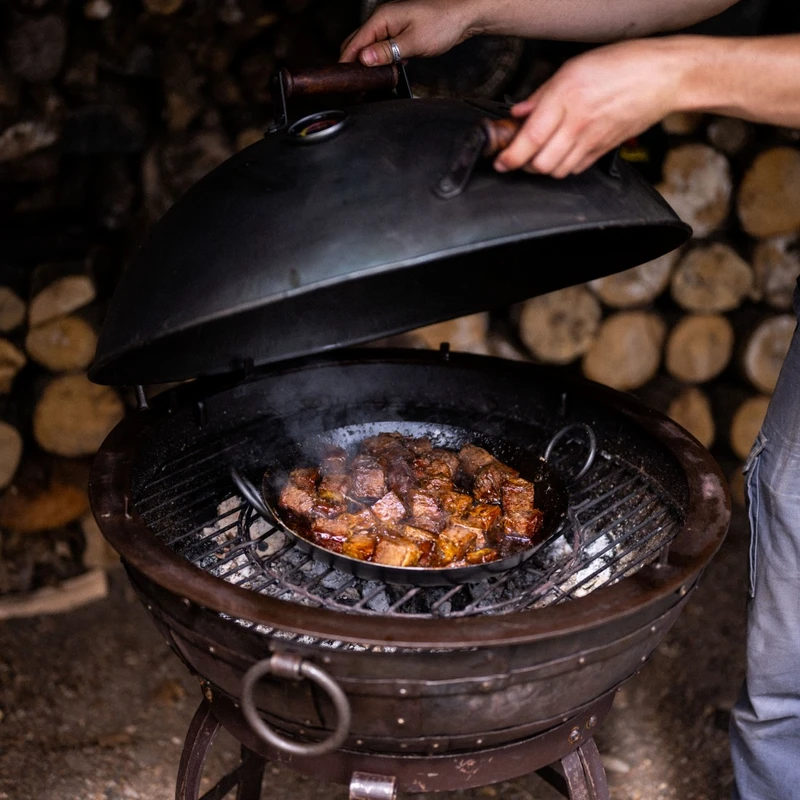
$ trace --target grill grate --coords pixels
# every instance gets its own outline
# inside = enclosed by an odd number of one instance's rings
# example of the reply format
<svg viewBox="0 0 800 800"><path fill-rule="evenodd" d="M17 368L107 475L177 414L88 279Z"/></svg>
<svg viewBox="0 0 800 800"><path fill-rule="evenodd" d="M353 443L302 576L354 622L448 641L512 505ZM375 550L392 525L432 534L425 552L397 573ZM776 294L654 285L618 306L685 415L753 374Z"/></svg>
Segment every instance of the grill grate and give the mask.
<svg viewBox="0 0 800 800"><path fill-rule="evenodd" d="M232 454L253 445L252 431L243 428L238 435L193 446L159 470L160 476L148 482L134 502L143 520L162 541L192 563L230 583L286 601L357 614L427 618L509 613L564 602L615 582L658 558L681 529L680 513L652 479L618 456L600 451L591 469L570 490L570 509L556 539L519 568L479 583L448 588L413 588L393 586L353 577L316 561L301 551L283 531L268 524L232 492L228 471ZM550 461L551 467L567 471L581 450L579 441L565 441Z"/></svg>

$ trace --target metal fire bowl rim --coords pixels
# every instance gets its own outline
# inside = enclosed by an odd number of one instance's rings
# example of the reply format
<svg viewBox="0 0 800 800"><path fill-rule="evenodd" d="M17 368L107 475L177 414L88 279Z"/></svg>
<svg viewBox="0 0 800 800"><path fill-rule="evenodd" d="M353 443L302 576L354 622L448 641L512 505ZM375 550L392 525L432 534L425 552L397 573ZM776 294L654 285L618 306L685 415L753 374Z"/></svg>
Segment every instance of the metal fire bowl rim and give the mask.
<svg viewBox="0 0 800 800"><path fill-rule="evenodd" d="M464 641L483 648L527 643L568 635L621 620L675 595L675 602L688 592L723 542L730 519L730 495L722 471L710 454L694 437L663 414L648 408L631 396L588 381L575 382L558 375L558 383L579 385L582 396L622 414L628 422L657 439L679 462L687 479L688 497L683 528L670 547L667 564L651 564L616 583L569 602L506 614L434 619L376 617L345 613L276 599L231 584L190 563L157 539L130 503L132 472L137 444L153 428L160 414L158 407L132 412L110 433L94 460L89 487L92 508L102 533L127 564L180 599L229 616L293 634L365 645L433 649L464 646ZM272 374L352 363L437 363L442 355L435 351L375 349L333 352L255 371L250 381ZM448 357L460 366L483 371L499 362L506 371L531 370L553 377L554 370L488 356L454 353ZM172 399L183 403L209 396L209 388L197 382L176 389Z"/></svg>

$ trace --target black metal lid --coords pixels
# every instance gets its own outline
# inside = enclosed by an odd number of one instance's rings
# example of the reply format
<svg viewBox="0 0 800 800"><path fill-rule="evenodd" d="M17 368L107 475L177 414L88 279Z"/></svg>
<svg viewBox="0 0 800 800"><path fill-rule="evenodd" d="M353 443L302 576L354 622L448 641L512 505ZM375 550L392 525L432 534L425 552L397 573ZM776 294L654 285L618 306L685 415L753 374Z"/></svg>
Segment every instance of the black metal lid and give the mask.
<svg viewBox="0 0 800 800"><path fill-rule="evenodd" d="M454 148L486 113L486 108L455 100L394 100L357 106L329 118L323 115L269 136L224 163L191 189L159 222L120 281L101 334L91 379L106 384L157 383L223 373L366 341L460 315L488 309L625 269L659 256L683 243L690 232L649 184L625 163L606 163L563 181L521 173L501 175L481 163L461 195L445 201L433 190L453 159Z"/></svg>

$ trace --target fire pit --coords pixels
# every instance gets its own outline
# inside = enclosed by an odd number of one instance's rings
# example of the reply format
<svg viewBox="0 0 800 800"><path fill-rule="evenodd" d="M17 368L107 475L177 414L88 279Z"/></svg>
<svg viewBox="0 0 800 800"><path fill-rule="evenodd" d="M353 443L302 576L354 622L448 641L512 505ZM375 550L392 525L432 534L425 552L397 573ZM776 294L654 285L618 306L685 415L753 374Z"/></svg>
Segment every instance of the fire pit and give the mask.
<svg viewBox="0 0 800 800"><path fill-rule="evenodd" d="M220 798L236 784L243 799L259 797L264 758L279 761L309 774L350 784L352 797L393 797L396 790L418 792L473 787L522 775L561 762L546 774L574 798L609 796L592 735L608 711L615 688L642 666L677 616L728 528L729 504L721 474L709 455L679 427L624 395L589 384L571 384L537 367L476 356L372 350L318 357L255 371L246 379L175 389L132 415L112 433L97 458L90 488L100 527L124 559L133 583L172 648L201 679L205 696L187 739L178 782L178 798L197 798L203 761L216 729L223 724L243 745L243 763L206 797ZM549 447L549 464L569 484L569 511L558 538L518 568L479 583L450 587L404 587L359 579L313 560L237 495L229 474L233 467L255 482L280 447L307 434L368 422L391 427L407 421L460 426L509 441L543 455Z"/></svg>

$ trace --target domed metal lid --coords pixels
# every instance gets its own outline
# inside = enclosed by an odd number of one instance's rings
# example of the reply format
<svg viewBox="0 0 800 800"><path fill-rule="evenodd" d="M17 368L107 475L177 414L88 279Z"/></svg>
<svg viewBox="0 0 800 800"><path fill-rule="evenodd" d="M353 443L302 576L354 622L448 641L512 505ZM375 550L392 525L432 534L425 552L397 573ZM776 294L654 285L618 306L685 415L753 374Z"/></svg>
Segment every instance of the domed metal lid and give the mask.
<svg viewBox="0 0 800 800"><path fill-rule="evenodd" d="M496 174L488 164L479 164L460 195L443 200L439 185L469 133L487 113L487 108L456 100L390 100L312 116L257 143L225 162L191 189L158 223L117 286L89 377L98 382L123 385L165 382L221 373L363 342L446 319L495 307L622 270L657 257L683 243L690 232L649 184L625 163L604 164L562 181L526 174Z"/></svg>

